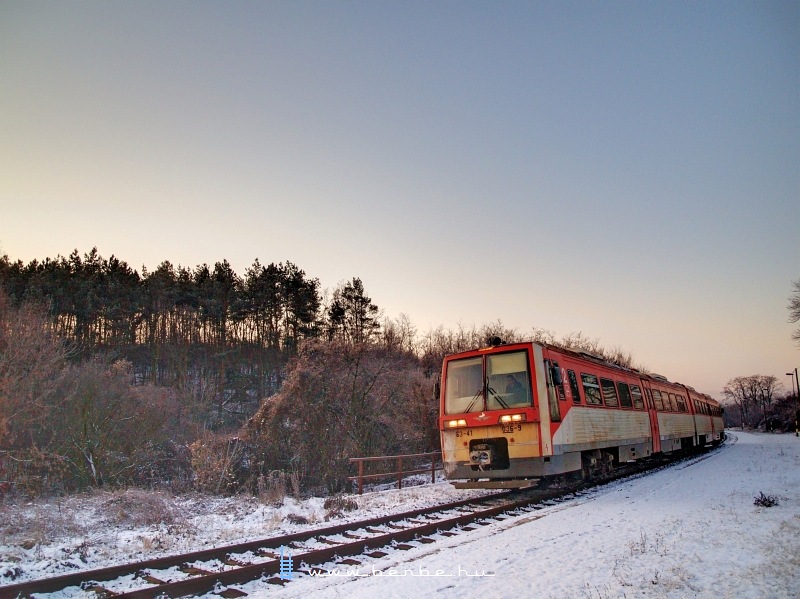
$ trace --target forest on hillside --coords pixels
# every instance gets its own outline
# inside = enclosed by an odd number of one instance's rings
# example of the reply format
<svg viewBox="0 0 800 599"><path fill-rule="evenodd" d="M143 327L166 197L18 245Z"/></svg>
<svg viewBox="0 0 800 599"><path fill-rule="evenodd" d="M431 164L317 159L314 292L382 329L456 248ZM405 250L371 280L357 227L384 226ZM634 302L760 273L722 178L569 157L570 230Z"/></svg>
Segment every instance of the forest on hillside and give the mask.
<svg viewBox="0 0 800 599"><path fill-rule="evenodd" d="M358 276L342 283L330 293L322 293L320 283L291 262L263 265L257 259L240 277L226 260L189 269L163 261L155 270L138 272L117 257L104 258L95 250L25 263L0 257L0 492L47 493L118 484L191 486L220 493L255 488L277 477L291 478L295 487L341 489L346 481L347 457L437 449L435 384L444 354L480 346L491 335L513 340L516 334L500 324L452 331L440 327L420 336L408 317L386 318L372 301Z"/></svg>
<svg viewBox="0 0 800 599"><path fill-rule="evenodd" d="M252 413L259 399L275 393L280 387L285 366L307 339L319 338L361 341L370 338L378 328L378 309L365 294L360 280L354 279L337 289L323 313L319 282L291 263L262 265L256 260L243 277L234 272L227 260L194 268L175 267L165 260L152 273L143 268L141 274L116 257L102 258L95 249L81 257L76 250L69 256L26 263L0 258L0 283L15 308L27 303L43 305L50 317L53 334L69 343L78 360L100 355L109 360L123 359L130 362L135 382L176 388L201 406L205 426L213 430L241 424Z"/></svg>

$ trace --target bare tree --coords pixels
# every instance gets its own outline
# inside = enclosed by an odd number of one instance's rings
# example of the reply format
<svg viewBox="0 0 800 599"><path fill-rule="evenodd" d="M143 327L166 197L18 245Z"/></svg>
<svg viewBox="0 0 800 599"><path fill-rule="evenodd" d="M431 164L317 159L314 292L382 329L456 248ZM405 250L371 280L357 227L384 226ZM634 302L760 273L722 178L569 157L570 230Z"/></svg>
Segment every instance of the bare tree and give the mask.
<svg viewBox="0 0 800 599"><path fill-rule="evenodd" d="M69 354L68 346L57 339L50 331L50 322L45 309L31 303L18 308L13 307L7 296L0 291L0 447L8 448L35 443L37 427L50 418L53 412L58 406L57 391L66 370L66 361Z"/></svg>
<svg viewBox="0 0 800 599"><path fill-rule="evenodd" d="M746 426L757 426L763 417L765 431L769 426L769 419L768 410L776 395L783 387L776 377L769 375L752 375L736 377L728 382L722 390L728 403L737 407L740 414L742 427ZM756 414L760 407L761 415Z"/></svg>
<svg viewBox="0 0 800 599"><path fill-rule="evenodd" d="M762 409L765 430L769 430L772 428L768 412L776 396L783 388L783 386L774 375L758 375L756 380L759 401Z"/></svg>
<svg viewBox="0 0 800 599"><path fill-rule="evenodd" d="M63 400L61 412L48 423L49 448L67 461L71 466L73 481L78 487L125 483L131 481L150 456L139 448L156 445L170 438L166 423L177 424L178 416L166 390L147 385L136 387L131 384L133 366L127 361L118 361L110 365L98 360L92 360L71 367L63 382L62 396Z"/></svg>
<svg viewBox="0 0 800 599"><path fill-rule="evenodd" d="M800 277L798 279L792 282L793 292L789 299L789 303L787 307L789 311L789 323L796 323L800 321ZM800 346L800 328L797 328L792 334L792 339Z"/></svg>
<svg viewBox="0 0 800 599"><path fill-rule="evenodd" d="M514 329L507 328L498 318L495 322L483 325L479 328L472 326L468 328L459 323L455 329L446 329L442 326L429 330L422 338L418 347L418 352L425 371L428 375L433 375L440 370L445 356L455 353L485 347L498 339L504 343L516 343L526 339Z"/></svg>
<svg viewBox="0 0 800 599"><path fill-rule="evenodd" d="M402 353L413 355L415 352L416 339L417 331L408 315L401 313L397 319L386 318L381 329L381 340L384 347L391 352Z"/></svg>
<svg viewBox="0 0 800 599"><path fill-rule="evenodd" d="M746 377L737 377L727 382L722 392L726 399L726 403L736 406L740 413L742 429L750 423L750 414L753 409L755 401L754 391Z"/></svg>
<svg viewBox="0 0 800 599"><path fill-rule="evenodd" d="M138 478L141 470L152 460L151 449L170 440L177 433L167 425L180 426L180 418L167 390L146 385L135 387L132 383L132 369L129 362L118 361L111 365L98 359L71 364L68 346L51 333L51 322L45 311L35 305L25 304L18 308L12 307L6 296L0 293L0 472L4 483L31 494L105 484L127 483Z"/></svg>

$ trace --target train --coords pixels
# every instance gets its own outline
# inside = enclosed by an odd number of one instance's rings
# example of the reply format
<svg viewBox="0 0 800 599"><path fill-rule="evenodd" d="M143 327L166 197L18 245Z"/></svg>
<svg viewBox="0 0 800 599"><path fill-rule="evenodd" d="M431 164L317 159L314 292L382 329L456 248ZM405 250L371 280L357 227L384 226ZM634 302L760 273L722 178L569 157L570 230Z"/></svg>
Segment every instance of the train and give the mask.
<svg viewBox="0 0 800 599"><path fill-rule="evenodd" d="M686 385L669 381L666 377L621 366L592 353L535 342L505 344L497 338L485 347L444 357L439 394L440 410L438 421L445 478L458 488L500 488L519 489L540 485L544 481L575 477L586 479L602 478L623 463L690 452L721 443L724 439L723 410L718 401Z"/></svg>

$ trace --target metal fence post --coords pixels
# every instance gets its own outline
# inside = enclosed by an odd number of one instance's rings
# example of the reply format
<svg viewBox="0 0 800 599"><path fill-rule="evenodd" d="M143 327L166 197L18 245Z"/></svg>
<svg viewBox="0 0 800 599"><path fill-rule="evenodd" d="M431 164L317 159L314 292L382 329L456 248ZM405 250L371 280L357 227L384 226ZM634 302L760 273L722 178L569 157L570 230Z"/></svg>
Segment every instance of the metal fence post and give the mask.
<svg viewBox="0 0 800 599"><path fill-rule="evenodd" d="M398 455L397 462L398 486L399 489L402 489L402 457Z"/></svg>

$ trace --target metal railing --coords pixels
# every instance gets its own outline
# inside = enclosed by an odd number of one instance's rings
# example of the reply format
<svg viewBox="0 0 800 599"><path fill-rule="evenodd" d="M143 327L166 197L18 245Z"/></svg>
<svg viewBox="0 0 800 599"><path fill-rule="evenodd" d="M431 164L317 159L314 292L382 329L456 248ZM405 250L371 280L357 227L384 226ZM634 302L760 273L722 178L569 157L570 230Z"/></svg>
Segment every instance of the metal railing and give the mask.
<svg viewBox="0 0 800 599"><path fill-rule="evenodd" d="M358 463L358 475L348 477L348 481L358 481L358 493L360 496L363 492L363 484L364 480L378 479L385 479L395 475L396 477L398 488L402 488L403 475L431 473L431 483L435 482L436 471L443 469L440 463L441 452L426 453L385 456L365 457L349 458L350 463ZM395 460L396 467L394 471L365 474L364 469L365 462L387 461L389 460ZM430 466L423 469L403 470L403 460L407 461L411 460L415 461L424 458L429 458L431 462Z"/></svg>

